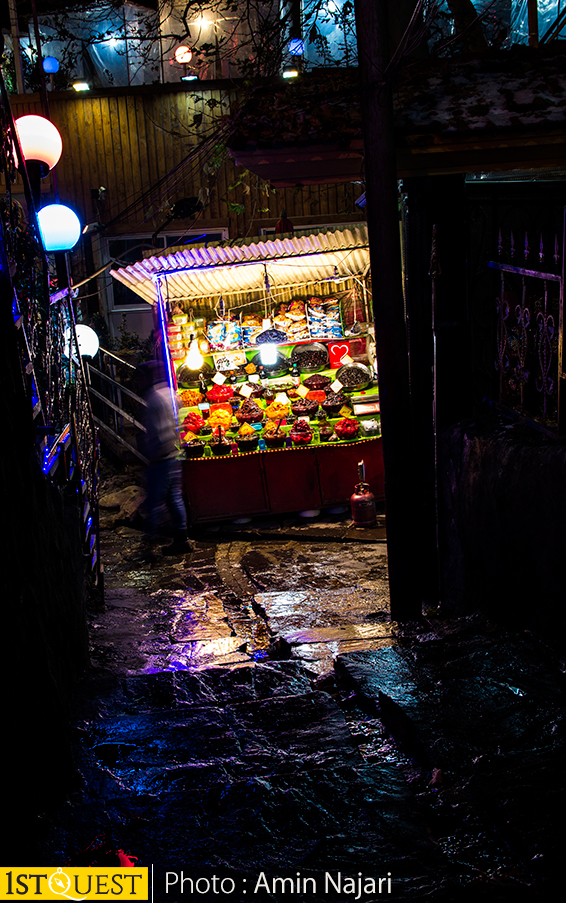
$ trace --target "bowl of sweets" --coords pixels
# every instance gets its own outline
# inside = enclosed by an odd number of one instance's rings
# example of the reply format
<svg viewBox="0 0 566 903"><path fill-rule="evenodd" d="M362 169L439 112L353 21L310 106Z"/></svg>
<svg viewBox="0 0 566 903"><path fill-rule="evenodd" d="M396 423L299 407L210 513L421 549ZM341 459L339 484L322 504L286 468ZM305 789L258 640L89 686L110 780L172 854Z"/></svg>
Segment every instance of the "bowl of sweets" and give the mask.
<svg viewBox="0 0 566 903"><path fill-rule="evenodd" d="M298 398L291 406L291 410L296 417L314 417L314 416L318 410L318 402L311 398Z"/></svg>
<svg viewBox="0 0 566 903"><path fill-rule="evenodd" d="M332 384L332 380L330 377L319 374L314 374L304 379L303 384L310 390L318 391L327 389Z"/></svg>
<svg viewBox="0 0 566 903"><path fill-rule="evenodd" d="M213 455L218 457L219 456L227 455L231 453L232 446L230 441L226 437L221 427L218 427L213 433L213 435L210 441L210 447Z"/></svg>
<svg viewBox="0 0 566 903"><path fill-rule="evenodd" d="M259 437L258 432L249 424L243 423L238 431L236 435L236 442L240 452L247 452L256 451L258 447Z"/></svg>
<svg viewBox="0 0 566 903"><path fill-rule="evenodd" d="M342 385L345 392L355 392L366 388L372 383L372 373L364 364L356 363L344 365L339 368L336 374L336 378Z"/></svg>
<svg viewBox="0 0 566 903"><path fill-rule="evenodd" d="M321 425L319 429L319 437L321 442L328 442L334 431L332 426L327 423Z"/></svg>
<svg viewBox="0 0 566 903"><path fill-rule="evenodd" d="M247 398L242 404L235 414L237 420L240 424L245 423L260 423L263 419L264 413L257 403L257 402L250 398Z"/></svg>
<svg viewBox="0 0 566 903"><path fill-rule="evenodd" d="M305 445L311 443L313 436L313 431L309 424L303 420L297 420L293 425L290 434L291 439L294 445Z"/></svg>
<svg viewBox="0 0 566 903"><path fill-rule="evenodd" d="M354 418L343 418L335 424L334 430L340 440L353 440L358 437L359 427L360 426L359 421Z"/></svg>
<svg viewBox="0 0 566 903"><path fill-rule="evenodd" d="M324 401L320 404L323 410L328 416L337 416L343 406L346 402L345 396L341 393L327 391Z"/></svg>
<svg viewBox="0 0 566 903"><path fill-rule="evenodd" d="M277 423L274 421L269 421L266 425L264 432L264 439L267 447L277 449L285 448L286 439L285 435L281 428L281 422Z"/></svg>
<svg viewBox="0 0 566 903"><path fill-rule="evenodd" d="M301 345L296 345L291 353L290 360L291 364L295 364L301 372L308 372L312 373L326 369L329 365L329 354L326 346L320 343L314 342Z"/></svg>
<svg viewBox="0 0 566 903"><path fill-rule="evenodd" d="M188 458L198 458L203 456L205 448L205 443L195 437L182 443L185 455Z"/></svg>

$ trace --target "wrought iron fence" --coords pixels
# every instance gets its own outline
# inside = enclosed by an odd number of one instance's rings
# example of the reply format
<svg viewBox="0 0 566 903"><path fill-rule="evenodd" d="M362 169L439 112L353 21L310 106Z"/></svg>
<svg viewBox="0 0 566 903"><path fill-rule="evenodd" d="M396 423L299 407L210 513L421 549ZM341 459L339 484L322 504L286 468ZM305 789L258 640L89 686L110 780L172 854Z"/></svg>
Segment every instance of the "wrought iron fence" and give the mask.
<svg viewBox="0 0 566 903"><path fill-rule="evenodd" d="M545 239L541 233L534 247L528 234L524 232L519 243L512 232L505 236L499 231L498 260L489 262L488 266L498 274L499 280L495 309L496 319L496 346L494 364L498 379L496 403L523 419L554 433L563 434L566 424L560 422L560 374L562 339L562 317L564 294L563 241L556 235Z"/></svg>
<svg viewBox="0 0 566 903"><path fill-rule="evenodd" d="M82 515L82 537L88 585L101 587L98 520L99 448L82 358L70 350L78 347L73 300L68 288L50 295L48 262L40 240L37 218L25 166L18 143L6 88L0 72L0 176L2 183L0 198L0 229L11 299L24 393L29 402L29 416L35 430L37 456L46 478L75 496ZM23 181L26 211L14 196L13 188L19 173Z"/></svg>

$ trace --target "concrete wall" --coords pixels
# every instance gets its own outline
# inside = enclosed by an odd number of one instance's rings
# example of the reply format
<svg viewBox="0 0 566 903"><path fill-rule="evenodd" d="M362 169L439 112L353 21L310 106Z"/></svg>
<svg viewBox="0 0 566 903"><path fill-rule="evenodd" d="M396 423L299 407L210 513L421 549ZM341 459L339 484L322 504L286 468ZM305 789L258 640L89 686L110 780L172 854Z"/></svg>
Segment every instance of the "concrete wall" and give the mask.
<svg viewBox="0 0 566 903"><path fill-rule="evenodd" d="M566 622L566 583L564 569L566 558L566 446L522 425L471 421L460 423L440 436L439 472L440 538L443 611L450 616L482 608L495 616L511 617L515 624L562 625Z"/></svg>

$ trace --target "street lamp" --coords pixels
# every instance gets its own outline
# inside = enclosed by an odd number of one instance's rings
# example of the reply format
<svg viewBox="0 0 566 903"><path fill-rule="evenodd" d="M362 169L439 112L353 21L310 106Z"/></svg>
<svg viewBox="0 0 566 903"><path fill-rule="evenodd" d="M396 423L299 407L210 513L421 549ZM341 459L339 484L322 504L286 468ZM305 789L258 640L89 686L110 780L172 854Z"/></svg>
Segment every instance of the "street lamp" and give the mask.
<svg viewBox="0 0 566 903"><path fill-rule="evenodd" d="M51 204L39 210L37 214L40 232L46 252L58 252L71 250L78 240L81 234L81 224L76 214L67 206L60 204Z"/></svg>
<svg viewBox="0 0 566 903"><path fill-rule="evenodd" d="M99 341L97 333L90 327L80 323L75 326L75 331L78 348L81 357L94 357L98 351L99 347ZM64 336L64 353L67 358L72 357L76 362L78 359L76 353L76 346L72 334L72 330L69 326L65 331Z"/></svg>
<svg viewBox="0 0 566 903"><path fill-rule="evenodd" d="M40 195L40 180L47 175L60 159L62 151L62 142L60 134L54 124L49 120L41 116L31 114L20 117L15 120L16 131L30 181L34 202L38 207Z"/></svg>
<svg viewBox="0 0 566 903"><path fill-rule="evenodd" d="M181 45L176 48L175 53L175 58L177 63L184 64L188 64L191 62L193 54L191 50L187 45Z"/></svg>

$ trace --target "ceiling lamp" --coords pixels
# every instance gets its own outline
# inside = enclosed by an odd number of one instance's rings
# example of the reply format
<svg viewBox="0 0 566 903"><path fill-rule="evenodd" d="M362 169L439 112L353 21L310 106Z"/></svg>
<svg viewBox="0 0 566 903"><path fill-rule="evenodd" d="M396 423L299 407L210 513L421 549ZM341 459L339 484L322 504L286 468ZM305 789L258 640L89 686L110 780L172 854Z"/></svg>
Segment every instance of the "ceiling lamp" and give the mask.
<svg viewBox="0 0 566 903"><path fill-rule="evenodd" d="M176 48L175 53L175 59L177 63L184 64L188 64L192 61L193 54L191 50L187 45L181 45Z"/></svg>
<svg viewBox="0 0 566 903"><path fill-rule="evenodd" d="M48 56L43 59L43 71L49 74L54 74L58 72L60 67L59 61L54 57Z"/></svg>
<svg viewBox="0 0 566 903"><path fill-rule="evenodd" d="M39 163L42 177L46 175L59 161L62 151L62 142L60 134L54 124L44 117L35 115L25 115L15 120L15 126L23 156L27 164Z"/></svg>
<svg viewBox="0 0 566 903"><path fill-rule="evenodd" d="M66 251L72 249L81 235L81 224L76 214L69 207L59 204L51 204L39 210L37 215L39 227L45 250L49 252Z"/></svg>

